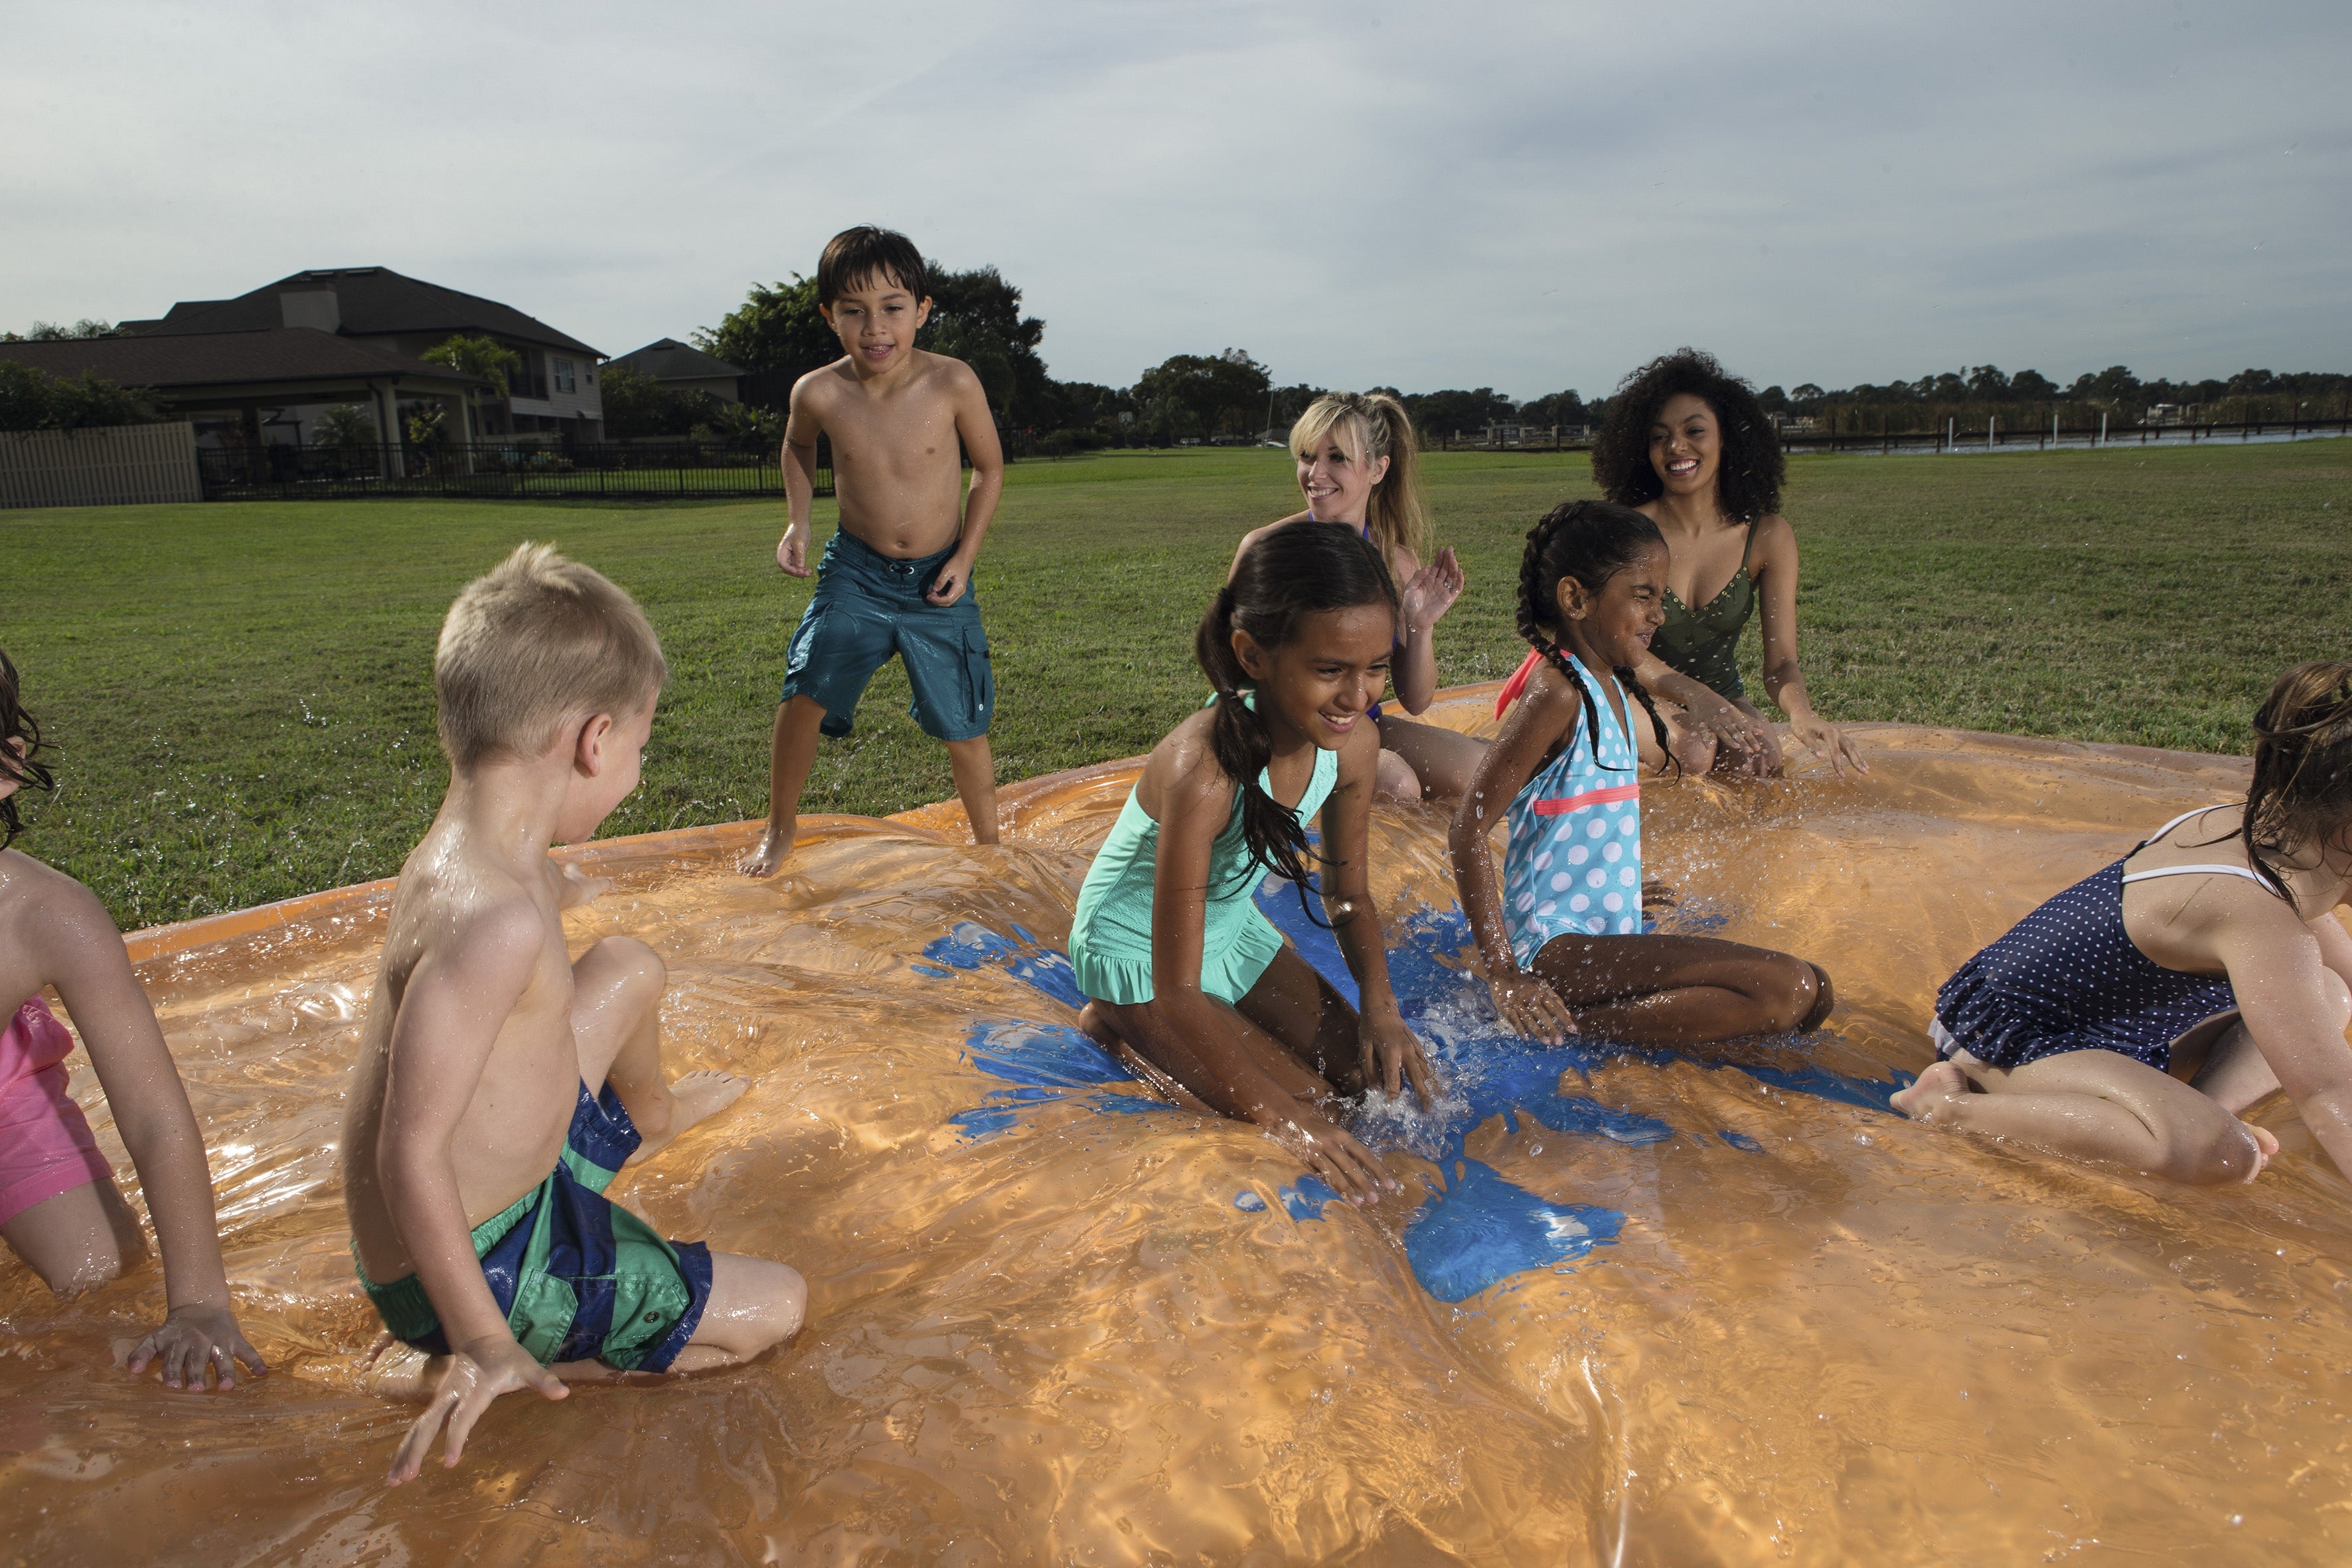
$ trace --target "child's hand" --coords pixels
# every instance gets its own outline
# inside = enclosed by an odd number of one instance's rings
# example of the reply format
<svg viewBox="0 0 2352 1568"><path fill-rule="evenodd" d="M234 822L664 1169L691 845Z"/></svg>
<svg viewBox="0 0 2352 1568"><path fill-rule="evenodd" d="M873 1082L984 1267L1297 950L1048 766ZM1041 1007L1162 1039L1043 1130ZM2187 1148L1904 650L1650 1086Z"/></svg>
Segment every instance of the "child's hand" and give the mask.
<svg viewBox="0 0 2352 1568"><path fill-rule="evenodd" d="M552 1401L566 1398L569 1390L552 1372L541 1365L507 1332L474 1340L456 1352L425 1413L412 1425L387 1477L387 1485L397 1486L417 1476L434 1437L446 1423L447 1430L444 1468L454 1468L473 1426L496 1397L507 1393L532 1388Z"/></svg>
<svg viewBox="0 0 2352 1568"><path fill-rule="evenodd" d="M1719 744L1716 734L1695 721L1672 725L1672 734L1667 750L1685 776L1703 776L1713 770Z"/></svg>
<svg viewBox="0 0 2352 1568"><path fill-rule="evenodd" d="M1465 579L1452 546L1442 548L1431 562L1423 566L1404 586L1400 597L1405 624L1422 633L1433 628L1462 594Z"/></svg>
<svg viewBox="0 0 2352 1568"><path fill-rule="evenodd" d="M586 904L612 888L613 879L590 875L575 863L567 861L560 864L561 889L559 909L569 909Z"/></svg>
<svg viewBox="0 0 2352 1568"><path fill-rule="evenodd" d="M1378 1085L1392 1097L1400 1094L1406 1080L1410 1082L1423 1110L1429 1109L1433 1100L1433 1076L1420 1040L1393 1012L1383 1016L1368 1012L1362 1016L1359 1033L1362 1079L1367 1088Z"/></svg>
<svg viewBox="0 0 2352 1568"><path fill-rule="evenodd" d="M1497 1014L1507 1027L1520 1035L1550 1045L1563 1044L1567 1036L1579 1032L1572 1013L1550 985L1525 972L1513 970L1488 975L1489 987Z"/></svg>
<svg viewBox="0 0 2352 1568"><path fill-rule="evenodd" d="M785 574L797 577L806 577L812 574L805 563L808 533L799 528L790 528L781 540L776 553L777 563Z"/></svg>
<svg viewBox="0 0 2352 1568"><path fill-rule="evenodd" d="M1387 1174L1374 1155L1350 1134L1294 1100L1256 1120L1276 1142L1350 1203L1364 1204L1377 1201L1383 1192L1402 1192L1402 1184Z"/></svg>
<svg viewBox="0 0 2352 1568"><path fill-rule="evenodd" d="M163 1324L139 1342L131 1354L127 1369L133 1376L142 1373L152 1362L159 1363L165 1386L206 1392L208 1370L215 1374L221 1391L236 1387L236 1363L242 1363L252 1376L262 1376L268 1370L261 1357L244 1338L230 1310L219 1307L191 1305L171 1310Z"/></svg>
<svg viewBox="0 0 2352 1568"><path fill-rule="evenodd" d="M951 557L938 572L931 585L925 593L926 601L941 608L950 605L962 596L968 582L970 566L959 558Z"/></svg>

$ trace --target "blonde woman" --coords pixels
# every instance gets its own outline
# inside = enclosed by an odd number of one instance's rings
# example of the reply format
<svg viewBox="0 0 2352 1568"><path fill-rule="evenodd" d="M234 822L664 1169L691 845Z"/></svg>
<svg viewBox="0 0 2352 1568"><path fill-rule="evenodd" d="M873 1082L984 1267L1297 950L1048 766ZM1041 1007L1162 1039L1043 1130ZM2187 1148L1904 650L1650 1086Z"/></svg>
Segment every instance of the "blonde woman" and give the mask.
<svg viewBox="0 0 2352 1568"><path fill-rule="evenodd" d="M1294 425L1289 439L1306 509L1247 533L1236 552L1234 569L1253 544L1279 527L1309 520L1350 525L1380 551L1402 595L1390 676L1397 704L1412 715L1428 709L1439 686L1433 649L1433 627L1464 591L1465 576L1451 546L1430 552L1430 520L1420 485L1417 439L1408 414L1395 396L1338 392L1317 399ZM1460 796L1466 789L1485 751L1480 743L1454 731L1412 721L1376 706L1371 710L1382 740L1375 792L1403 800Z"/></svg>

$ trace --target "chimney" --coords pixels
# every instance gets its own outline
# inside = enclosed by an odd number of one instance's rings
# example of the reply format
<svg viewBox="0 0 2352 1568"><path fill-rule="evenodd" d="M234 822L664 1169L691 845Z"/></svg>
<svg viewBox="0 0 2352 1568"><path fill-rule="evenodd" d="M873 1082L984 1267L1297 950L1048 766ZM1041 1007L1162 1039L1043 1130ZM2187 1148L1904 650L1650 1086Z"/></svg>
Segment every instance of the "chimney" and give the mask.
<svg viewBox="0 0 2352 1568"><path fill-rule="evenodd" d="M338 332L341 323L339 298L332 285L315 285L300 289L281 291L279 295L283 325L289 328L310 328L331 333Z"/></svg>

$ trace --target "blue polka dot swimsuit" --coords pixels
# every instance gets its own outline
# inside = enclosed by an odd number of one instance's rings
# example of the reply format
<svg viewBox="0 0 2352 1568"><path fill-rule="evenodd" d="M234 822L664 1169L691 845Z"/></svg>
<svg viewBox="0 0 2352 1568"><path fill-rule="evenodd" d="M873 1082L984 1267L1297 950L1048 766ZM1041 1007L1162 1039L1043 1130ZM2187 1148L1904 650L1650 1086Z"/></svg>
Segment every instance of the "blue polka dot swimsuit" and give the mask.
<svg viewBox="0 0 2352 1568"><path fill-rule="evenodd" d="M2164 968L2141 952L2125 929L2121 895L2126 883L2173 875L2227 874L2262 880L2243 866L2198 863L2126 873L2129 855L2050 899L1951 976L1938 991L1931 1035L1942 1057L1964 1049L1990 1066L2005 1069L2074 1050L2105 1048L2168 1071L2173 1042L2196 1025L2238 1007L2228 979ZM2199 812L2179 816L2134 848L2135 854Z"/></svg>
<svg viewBox="0 0 2352 1568"><path fill-rule="evenodd" d="M1505 877L1506 923L1515 959L1523 969L1557 935L1636 934L1642 930L1638 753L1625 725L1606 698L1615 685L1566 653L1600 719L1597 742L1585 745L1590 721L1580 722L1563 750L1519 792L1508 809Z"/></svg>

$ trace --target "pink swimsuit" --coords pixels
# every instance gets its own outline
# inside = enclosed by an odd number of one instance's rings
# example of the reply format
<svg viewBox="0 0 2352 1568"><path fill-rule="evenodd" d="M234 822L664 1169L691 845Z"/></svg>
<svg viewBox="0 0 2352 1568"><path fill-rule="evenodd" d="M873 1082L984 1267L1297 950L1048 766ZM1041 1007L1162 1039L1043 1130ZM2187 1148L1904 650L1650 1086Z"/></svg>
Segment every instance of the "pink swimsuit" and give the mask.
<svg viewBox="0 0 2352 1568"><path fill-rule="evenodd" d="M67 1092L68 1072L62 1063L74 1048L74 1038L37 995L26 1001L0 1033L0 1226L33 1205L88 1183L111 1179L111 1166L99 1152L83 1112Z"/></svg>

